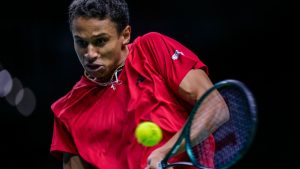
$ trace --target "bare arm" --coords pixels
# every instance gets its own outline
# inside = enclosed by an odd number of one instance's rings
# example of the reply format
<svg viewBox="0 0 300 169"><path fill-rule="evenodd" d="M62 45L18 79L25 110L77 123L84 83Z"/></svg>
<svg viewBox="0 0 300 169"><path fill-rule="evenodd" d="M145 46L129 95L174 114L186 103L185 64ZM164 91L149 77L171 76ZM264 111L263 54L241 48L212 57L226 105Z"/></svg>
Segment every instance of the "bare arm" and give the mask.
<svg viewBox="0 0 300 169"><path fill-rule="evenodd" d="M226 121L227 121L229 117L228 110L226 104L222 99L222 97L218 97L222 100L221 101L220 111L208 111L204 113L197 113L197 116L194 117L197 122L198 126L192 126L192 142L196 142L196 144L203 140L217 128ZM204 71L200 69L196 69L198 70L193 70L189 71L180 84L179 89L179 93L182 98L189 102L193 104L210 88L214 85L212 83ZM148 159L148 163L150 163L147 168L152 169L156 168L158 162L160 162L176 142L180 135L182 130L180 130L164 145L151 153ZM178 153L184 151L184 145L182 145ZM213 95L218 95L218 92L214 92ZM197 140L193 140L194 137L197 136ZM199 136L200 133L200 138Z"/></svg>
<svg viewBox="0 0 300 169"><path fill-rule="evenodd" d="M81 156L69 154L68 153L64 153L63 158L63 169L90 169L91 167L85 162L79 157Z"/></svg>

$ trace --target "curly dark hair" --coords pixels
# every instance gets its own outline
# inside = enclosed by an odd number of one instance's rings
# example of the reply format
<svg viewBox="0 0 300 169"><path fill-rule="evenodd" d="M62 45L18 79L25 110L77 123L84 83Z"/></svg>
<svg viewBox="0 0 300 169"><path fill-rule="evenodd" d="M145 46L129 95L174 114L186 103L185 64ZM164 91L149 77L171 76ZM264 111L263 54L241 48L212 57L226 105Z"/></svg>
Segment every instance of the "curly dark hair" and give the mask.
<svg viewBox="0 0 300 169"><path fill-rule="evenodd" d="M125 0L73 0L69 7L69 20L70 28L72 28L72 24L73 20L79 17L93 18L97 18L101 20L105 19L109 19L115 23L116 23L117 27L116 27L119 34L129 23L129 13L128 6Z"/></svg>

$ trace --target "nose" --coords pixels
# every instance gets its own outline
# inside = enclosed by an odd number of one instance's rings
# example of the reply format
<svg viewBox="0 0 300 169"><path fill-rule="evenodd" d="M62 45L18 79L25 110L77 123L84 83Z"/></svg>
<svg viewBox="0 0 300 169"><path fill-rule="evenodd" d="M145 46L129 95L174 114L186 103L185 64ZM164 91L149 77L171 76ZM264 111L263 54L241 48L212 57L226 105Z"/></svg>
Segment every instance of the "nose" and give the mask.
<svg viewBox="0 0 300 169"><path fill-rule="evenodd" d="M86 52L84 55L84 56L87 60L89 63L93 62L97 59L98 55L96 48L92 45L88 45Z"/></svg>

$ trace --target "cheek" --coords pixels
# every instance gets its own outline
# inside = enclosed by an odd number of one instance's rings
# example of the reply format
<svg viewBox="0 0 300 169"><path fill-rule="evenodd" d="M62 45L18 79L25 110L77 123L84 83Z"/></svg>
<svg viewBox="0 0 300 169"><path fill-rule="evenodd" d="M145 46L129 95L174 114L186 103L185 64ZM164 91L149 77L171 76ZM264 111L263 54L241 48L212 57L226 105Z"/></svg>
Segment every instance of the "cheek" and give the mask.
<svg viewBox="0 0 300 169"><path fill-rule="evenodd" d="M120 51L119 53L116 49L115 51L111 51L109 54L109 58L110 56L109 60L110 64L113 64L114 65L118 63L120 59Z"/></svg>
<svg viewBox="0 0 300 169"><path fill-rule="evenodd" d="M101 51L101 52L103 59L104 59L110 62L115 62L115 60L117 60L120 54L119 53L118 49L114 46L108 46L106 49Z"/></svg>
<svg viewBox="0 0 300 169"><path fill-rule="evenodd" d="M82 51L75 47L76 48L74 48L78 58L81 63L82 63L83 59L83 52Z"/></svg>

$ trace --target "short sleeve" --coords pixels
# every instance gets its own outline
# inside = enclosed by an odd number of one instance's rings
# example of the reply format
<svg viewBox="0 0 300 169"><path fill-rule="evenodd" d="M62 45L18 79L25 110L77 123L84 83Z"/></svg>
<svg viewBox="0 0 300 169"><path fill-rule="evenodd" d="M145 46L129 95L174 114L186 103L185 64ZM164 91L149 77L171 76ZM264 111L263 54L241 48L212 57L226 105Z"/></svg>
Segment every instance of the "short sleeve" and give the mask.
<svg viewBox="0 0 300 169"><path fill-rule="evenodd" d="M59 159L62 159L62 155L64 152L72 154L78 154L73 142L71 136L64 125L59 120L59 119L55 117L54 120L53 132L52 141L50 149L50 154Z"/></svg>
<svg viewBox="0 0 300 169"><path fill-rule="evenodd" d="M148 59L149 64L153 66L155 71L156 69L160 75L161 74L166 83L170 86L172 90L177 92L180 84L182 80L188 72L192 69L203 69L208 74L207 66L198 58L198 56L186 47L177 41L167 36L155 32L151 32L143 36L140 41L142 47L145 54L149 55L147 59Z"/></svg>

